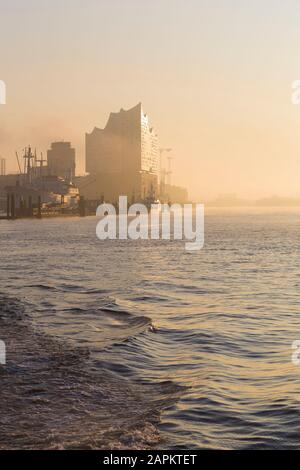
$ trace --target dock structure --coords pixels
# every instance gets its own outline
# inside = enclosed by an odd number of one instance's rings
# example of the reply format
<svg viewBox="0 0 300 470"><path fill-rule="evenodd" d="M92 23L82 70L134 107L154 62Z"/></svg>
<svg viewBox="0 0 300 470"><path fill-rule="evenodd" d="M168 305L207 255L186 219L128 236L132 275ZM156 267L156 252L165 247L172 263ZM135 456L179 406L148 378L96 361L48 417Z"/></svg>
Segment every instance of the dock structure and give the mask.
<svg viewBox="0 0 300 470"><path fill-rule="evenodd" d="M79 197L79 190L71 180L73 173L72 171L66 180L63 175L53 173L56 167L52 167L50 172L49 162L43 159L42 154L40 159L37 158L37 152L30 146L25 148L22 156L16 155L19 170L19 174L3 175L0 176L0 215L0 219L6 219L13 220L17 218L40 218L44 217L78 215L85 216L85 201ZM53 163L53 158L49 160Z"/></svg>
<svg viewBox="0 0 300 470"><path fill-rule="evenodd" d="M79 213L80 217L84 217L86 214L86 207L85 200L83 196L80 196L79 203Z"/></svg>

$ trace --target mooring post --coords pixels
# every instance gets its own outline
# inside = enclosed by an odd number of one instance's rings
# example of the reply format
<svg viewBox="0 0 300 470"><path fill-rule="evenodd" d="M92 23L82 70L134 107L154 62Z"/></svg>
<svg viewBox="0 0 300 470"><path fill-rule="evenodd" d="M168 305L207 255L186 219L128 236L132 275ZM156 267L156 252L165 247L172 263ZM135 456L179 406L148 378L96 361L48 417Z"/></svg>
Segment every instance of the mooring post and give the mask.
<svg viewBox="0 0 300 470"><path fill-rule="evenodd" d="M79 203L79 211L80 217L84 217L85 215L85 201L84 196L80 196Z"/></svg>
<svg viewBox="0 0 300 470"><path fill-rule="evenodd" d="M18 214L21 218L22 217L25 215L24 201L22 196L20 196L19 201L19 209Z"/></svg>
<svg viewBox="0 0 300 470"><path fill-rule="evenodd" d="M28 213L29 217L32 217L33 215L32 198L32 196L29 196L28 201Z"/></svg>
<svg viewBox="0 0 300 470"><path fill-rule="evenodd" d="M27 216L26 217L28 216L27 206L27 202L25 196L22 201L23 207L23 216Z"/></svg>
<svg viewBox="0 0 300 470"><path fill-rule="evenodd" d="M41 196L38 196L38 209L37 218L41 219L42 218L41 207Z"/></svg>
<svg viewBox="0 0 300 470"><path fill-rule="evenodd" d="M7 219L10 218L10 195L11 194L7 193L7 205L6 209L7 215Z"/></svg>
<svg viewBox="0 0 300 470"><path fill-rule="evenodd" d="M11 218L14 219L15 219L15 195L13 194L11 194Z"/></svg>

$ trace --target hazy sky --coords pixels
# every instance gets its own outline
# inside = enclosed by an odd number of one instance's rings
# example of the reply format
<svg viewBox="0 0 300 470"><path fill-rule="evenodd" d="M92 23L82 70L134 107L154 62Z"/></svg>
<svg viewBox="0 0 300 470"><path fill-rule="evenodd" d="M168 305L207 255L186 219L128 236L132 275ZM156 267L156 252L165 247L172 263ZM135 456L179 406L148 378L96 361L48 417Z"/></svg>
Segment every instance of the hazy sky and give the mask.
<svg viewBox="0 0 300 470"><path fill-rule="evenodd" d="M84 171L84 135L96 126L104 127L110 111L133 107L140 101L159 133L161 146L174 148L173 182L187 186L192 197L199 199L214 197L220 193L236 193L244 197L254 197L274 194L300 196L300 106L292 106L290 98L291 81L300 78L300 4L299 0L121 0L0 0L0 78L7 84L7 106L0 106L0 154L6 157L8 170L17 170L14 152L30 144L45 153L52 140L71 140L77 151L80 172Z"/></svg>

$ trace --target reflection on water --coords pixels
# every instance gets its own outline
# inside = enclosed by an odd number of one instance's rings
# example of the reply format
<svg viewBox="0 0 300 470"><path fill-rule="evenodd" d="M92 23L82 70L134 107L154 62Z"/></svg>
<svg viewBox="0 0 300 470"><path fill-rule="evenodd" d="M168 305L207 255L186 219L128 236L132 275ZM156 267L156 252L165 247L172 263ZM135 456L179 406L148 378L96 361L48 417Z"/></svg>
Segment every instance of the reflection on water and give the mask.
<svg viewBox="0 0 300 470"><path fill-rule="evenodd" d="M129 382L132 390L153 390L148 402L157 403L170 392L154 385L166 381L186 386L179 399L163 412L159 427L161 439L159 447L232 448L298 448L300 368L291 363L291 343L300 337L299 297L300 275L299 246L300 212L285 210L239 212L219 210L206 214L206 244L201 252L186 252L181 241L98 241L95 235L96 218L0 222L1 249L1 294L17 296L37 326L59 340L66 339L69 347L87 347L90 351L90 369L95 375L105 371L117 380ZM135 399L128 399L126 406L132 408Z"/></svg>

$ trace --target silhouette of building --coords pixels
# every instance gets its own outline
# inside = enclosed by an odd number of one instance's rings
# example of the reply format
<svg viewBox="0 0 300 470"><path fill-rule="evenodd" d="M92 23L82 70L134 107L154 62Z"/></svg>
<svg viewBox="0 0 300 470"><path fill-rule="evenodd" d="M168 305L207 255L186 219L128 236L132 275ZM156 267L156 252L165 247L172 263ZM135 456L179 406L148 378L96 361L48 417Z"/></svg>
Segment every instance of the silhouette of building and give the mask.
<svg viewBox="0 0 300 470"><path fill-rule="evenodd" d="M159 155L158 138L154 129L150 127L148 117L143 111L140 103L128 111L122 109L117 113L111 113L108 121L104 129L95 128L90 134L86 133L86 169L89 174L88 179L84 178L80 187L81 192L87 199L101 199L114 202L118 200L119 195L126 194L130 200L156 199L158 190L158 177Z"/></svg>
<svg viewBox="0 0 300 470"><path fill-rule="evenodd" d="M48 169L47 167L48 174L58 176L64 178L68 182L72 181L75 175L76 164L75 163L75 149L71 147L71 142L56 142L51 144L51 149L47 151Z"/></svg>

